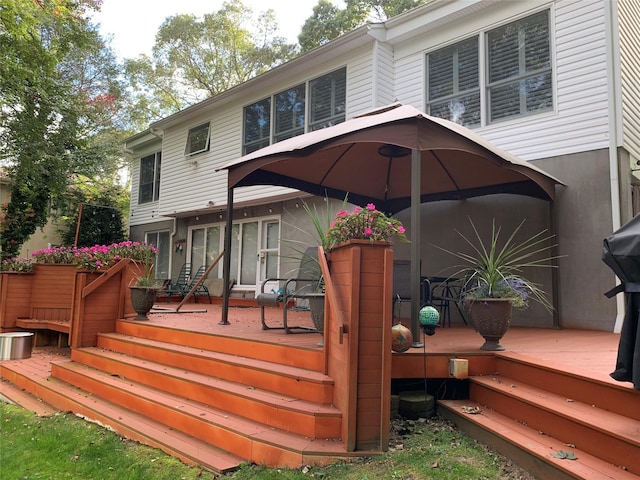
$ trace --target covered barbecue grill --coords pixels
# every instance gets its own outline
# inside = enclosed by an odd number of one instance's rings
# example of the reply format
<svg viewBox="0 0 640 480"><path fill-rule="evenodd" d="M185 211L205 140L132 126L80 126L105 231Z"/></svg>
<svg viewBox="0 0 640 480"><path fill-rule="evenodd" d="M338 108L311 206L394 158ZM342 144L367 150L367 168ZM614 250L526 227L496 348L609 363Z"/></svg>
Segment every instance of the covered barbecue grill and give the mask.
<svg viewBox="0 0 640 480"><path fill-rule="evenodd" d="M613 271L622 283L605 294L609 299L622 291L625 295L625 315L620 338L619 347L615 371L610 374L616 381L633 382L634 389L640 389L640 251L640 215L636 215L632 220L610 235L603 242L603 260Z"/></svg>

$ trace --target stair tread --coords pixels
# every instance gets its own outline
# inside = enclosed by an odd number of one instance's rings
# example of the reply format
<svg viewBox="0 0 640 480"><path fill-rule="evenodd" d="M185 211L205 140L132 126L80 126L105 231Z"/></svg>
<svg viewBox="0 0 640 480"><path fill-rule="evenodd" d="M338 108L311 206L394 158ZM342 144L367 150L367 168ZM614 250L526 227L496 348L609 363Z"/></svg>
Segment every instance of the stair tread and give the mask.
<svg viewBox="0 0 640 480"><path fill-rule="evenodd" d="M166 342L118 333L108 333L99 335L102 337L128 341L134 341L140 344L170 351L182 353L189 356L198 357L234 364L240 364L256 370L262 370L272 372L276 372L280 375L295 378L304 378L306 382L311 382L332 385L334 382L332 378L325 374L316 371L252 358L212 351L186 346L177 346Z"/></svg>
<svg viewBox="0 0 640 480"><path fill-rule="evenodd" d="M37 375L29 375L30 380L38 384L40 389L53 392L71 402L77 407L73 411L86 419L111 428L126 437L160 449L189 463L196 464L213 471L223 473L237 468L244 460L237 456L229 453L194 437L172 429L144 416L131 411L99 397L94 396L60 380L54 378Z"/></svg>
<svg viewBox="0 0 640 480"><path fill-rule="evenodd" d="M192 417L251 439L272 444L276 444L291 451L315 454L339 453L344 454L344 447L333 439L315 439L265 425L205 404L187 399L174 394L141 385L136 382L112 375L72 361L55 362L55 364L85 376L91 376L115 389L142 396L145 400Z"/></svg>
<svg viewBox="0 0 640 480"><path fill-rule="evenodd" d="M534 387L520 381L497 375L490 376L477 376L473 378L473 382L503 393L529 403L535 404L539 408L570 418L573 422L583 424L624 440L640 447L640 421L635 420L616 413L607 411L570 398Z"/></svg>
<svg viewBox="0 0 640 480"><path fill-rule="evenodd" d="M592 480L639 480L638 476L547 435L541 433L508 417L469 400L439 400L438 405L447 409L454 414L462 417L478 425L510 443L518 445L522 449L563 471L581 478ZM552 454L561 450L573 452L579 459L574 461L555 458ZM467 413L468 410L481 412L475 414Z"/></svg>
<svg viewBox="0 0 640 480"><path fill-rule="evenodd" d="M8 400L28 410L33 412L37 415L43 417L50 416L58 412L59 410L24 390L3 379L0 382L0 397L4 396Z"/></svg>
<svg viewBox="0 0 640 480"><path fill-rule="evenodd" d="M89 347L81 350L87 352L113 360L135 366L142 369L155 372L164 376L171 376L235 394L238 396L250 398L263 403L274 405L282 409L321 416L341 416L340 410L331 405L325 405L274 392L245 385L196 372L188 371L184 369L170 366L95 347Z"/></svg>

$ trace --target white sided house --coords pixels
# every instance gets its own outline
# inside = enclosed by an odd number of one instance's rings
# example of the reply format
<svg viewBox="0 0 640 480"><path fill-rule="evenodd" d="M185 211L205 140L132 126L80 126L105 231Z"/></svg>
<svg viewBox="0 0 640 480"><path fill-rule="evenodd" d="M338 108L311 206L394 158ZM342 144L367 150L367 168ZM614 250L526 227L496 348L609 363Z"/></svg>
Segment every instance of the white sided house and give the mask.
<svg viewBox="0 0 640 480"><path fill-rule="evenodd" d="M193 268L212 262L223 248L227 194L227 173L216 169L273 142L335 124L372 109L399 102L465 125L498 147L532 163L566 184L558 187L554 204L518 195L495 195L462 200L422 204L422 275L440 275L457 262L433 246L438 244L451 249L462 242L454 230L470 233L469 217L486 233L493 219L508 232L525 218L525 234L548 228L555 233L561 256L554 283L552 271L535 272L532 277L554 296L558 308L555 316L537 305L513 315L515 325L612 330L619 329L623 308L621 299L607 299L603 294L615 285L615 276L602 261L602 240L640 210L637 173L640 157L640 13L636 0L435 0L387 21L362 27L243 84L150 125L148 130L126 140L126 151L133 157L130 238L155 243L161 252L157 273L164 278L175 277L182 264L189 261ZM325 212L325 200L286 188L261 186L235 189L231 275L236 281L231 296L253 297L266 277L287 276L299 264L294 251L316 243L311 222L302 207L304 201ZM395 244L396 259L409 259L409 245ZM411 222L408 210L396 216L407 225ZM341 203L331 199L329 207L335 213ZM222 277L222 263L209 276Z"/></svg>

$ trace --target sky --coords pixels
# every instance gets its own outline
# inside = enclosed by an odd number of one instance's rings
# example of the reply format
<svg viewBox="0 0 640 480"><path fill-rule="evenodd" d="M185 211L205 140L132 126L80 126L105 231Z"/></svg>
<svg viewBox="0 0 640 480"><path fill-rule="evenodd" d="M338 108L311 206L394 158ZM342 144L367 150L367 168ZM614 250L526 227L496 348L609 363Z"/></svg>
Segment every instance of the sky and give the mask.
<svg viewBox="0 0 640 480"><path fill-rule="evenodd" d="M193 14L200 17L205 13L217 12L221 7L224 0L103 0L101 11L93 16L95 22L101 25L100 32L105 37L112 35L111 44L119 58L133 58L143 53L150 54L158 28L167 17L182 13ZM279 26L279 35L285 37L290 43L297 43L297 36L306 19L311 16L318 0L243 0L243 4L253 10L255 16L269 9L274 9ZM343 2L332 2L338 6Z"/></svg>

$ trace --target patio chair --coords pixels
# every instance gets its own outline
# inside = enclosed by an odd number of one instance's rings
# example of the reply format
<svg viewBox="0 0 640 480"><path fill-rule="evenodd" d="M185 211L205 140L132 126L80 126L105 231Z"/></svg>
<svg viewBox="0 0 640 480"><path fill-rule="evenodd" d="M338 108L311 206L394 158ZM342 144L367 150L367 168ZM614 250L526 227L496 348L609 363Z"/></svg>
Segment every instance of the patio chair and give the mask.
<svg viewBox="0 0 640 480"><path fill-rule="evenodd" d="M167 296L167 302L170 303L172 295L184 295L185 291L184 290L185 287L190 284L191 267L191 263L186 263L182 265L182 266L175 281L170 281L167 287L159 292L159 294Z"/></svg>
<svg viewBox="0 0 640 480"><path fill-rule="evenodd" d="M263 330L276 329L284 329L285 333L318 333L317 329L313 327L301 326L289 326L287 322L287 315L290 303L298 299L306 299L318 297L321 274L317 256L317 247L308 247L302 255L299 269L296 277L284 278L267 278L261 285L260 292L255 299L261 308L261 321ZM276 327L268 326L265 319L265 306L278 306L282 305L283 315L282 326ZM278 281L279 290L268 293L264 291L266 285Z"/></svg>
<svg viewBox="0 0 640 480"><path fill-rule="evenodd" d="M461 306L462 294L462 287L466 282L460 278L442 277L429 277L431 288L430 298L433 306L440 310L441 314L441 326L444 327L446 321L451 328L451 303L455 306L465 325L468 324Z"/></svg>
<svg viewBox="0 0 640 480"><path fill-rule="evenodd" d="M195 296L194 297L206 295L210 304L211 304L211 296L208 288L203 282L202 278L205 272L206 272L207 266L203 265L198 268L190 283L184 289L183 295L187 295L195 286L195 290L191 293Z"/></svg>
<svg viewBox="0 0 640 480"><path fill-rule="evenodd" d="M393 315L393 320L399 318L401 306L403 302L411 302L411 284L410 275L411 265L409 260L395 260L393 267L393 297L392 301ZM429 280L421 276L420 295L420 308L431 303L431 290ZM396 315L396 305L399 309Z"/></svg>

